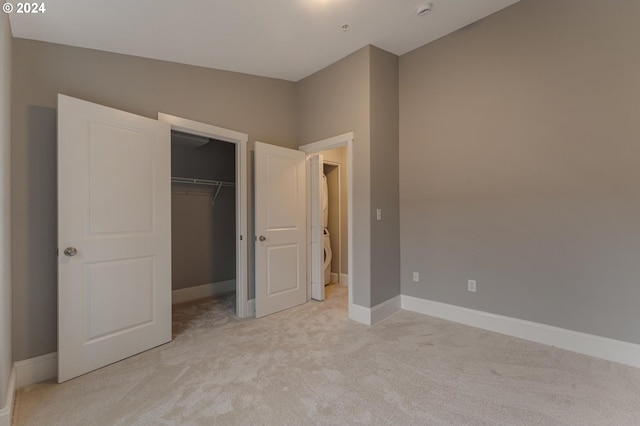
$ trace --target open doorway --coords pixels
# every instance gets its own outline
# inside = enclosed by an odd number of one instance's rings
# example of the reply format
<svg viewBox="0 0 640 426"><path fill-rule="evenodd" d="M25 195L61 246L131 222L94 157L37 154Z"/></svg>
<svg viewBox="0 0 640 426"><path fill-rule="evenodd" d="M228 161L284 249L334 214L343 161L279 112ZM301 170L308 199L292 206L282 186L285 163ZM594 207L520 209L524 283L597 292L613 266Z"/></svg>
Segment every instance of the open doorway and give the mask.
<svg viewBox="0 0 640 426"><path fill-rule="evenodd" d="M174 235L173 254L177 258L171 261L178 269L174 275L173 295L175 301L184 301L226 292L235 292L235 312L238 317L244 318L249 316L247 278L247 183L246 146L248 135L238 132L165 114L159 112L158 119L171 125L172 135L172 213L176 218L172 225L189 235Z"/></svg>
<svg viewBox="0 0 640 426"><path fill-rule="evenodd" d="M236 273L236 198L235 147L232 143L173 130L171 134L171 183L172 299L173 304L213 296L223 297L225 305L235 313Z"/></svg>
<svg viewBox="0 0 640 426"><path fill-rule="evenodd" d="M348 282L348 257L347 242L348 228L347 205L347 190L346 175L347 171L346 156L346 146L322 152L323 158L323 196L324 200L322 204L323 212L323 237L324 255L323 276L325 285L332 284L341 284L346 286Z"/></svg>
<svg viewBox="0 0 640 426"><path fill-rule="evenodd" d="M308 287L309 298L318 294L316 282L332 285L348 285L348 306L351 314L353 302L353 277L349 271L353 252L352 177L352 152L353 132L298 147L308 154L309 162L309 218L310 222L308 260L311 272ZM333 187L333 194L329 193L326 219L321 212L318 217L313 215L322 211L322 187L326 176L327 192ZM327 263L325 244L327 244L331 254L331 260ZM325 238L328 232L330 238ZM314 164L318 164L317 171ZM324 299L323 294L319 300ZM318 158L322 159L319 163Z"/></svg>
<svg viewBox="0 0 640 426"><path fill-rule="evenodd" d="M347 146L321 151L321 192L322 234L320 244L323 259L321 278L324 289L324 300L335 298L347 297L348 275L348 208L347 196L348 192L347 177Z"/></svg>

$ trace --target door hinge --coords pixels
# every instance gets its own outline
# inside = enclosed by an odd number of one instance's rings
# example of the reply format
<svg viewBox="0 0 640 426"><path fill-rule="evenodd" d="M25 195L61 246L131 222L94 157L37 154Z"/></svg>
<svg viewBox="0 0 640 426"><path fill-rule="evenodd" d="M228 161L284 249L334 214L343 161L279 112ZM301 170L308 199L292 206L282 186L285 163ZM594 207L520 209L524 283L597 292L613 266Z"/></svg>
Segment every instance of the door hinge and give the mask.
<svg viewBox="0 0 640 426"><path fill-rule="evenodd" d="M239 238L241 240L243 240L243 236L241 234Z"/></svg>

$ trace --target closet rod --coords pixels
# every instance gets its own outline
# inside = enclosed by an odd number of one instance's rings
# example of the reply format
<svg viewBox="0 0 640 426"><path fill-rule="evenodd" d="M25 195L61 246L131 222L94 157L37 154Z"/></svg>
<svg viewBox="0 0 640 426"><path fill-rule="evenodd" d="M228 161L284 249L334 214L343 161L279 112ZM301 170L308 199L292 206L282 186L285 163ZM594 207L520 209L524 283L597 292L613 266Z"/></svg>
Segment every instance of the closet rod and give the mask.
<svg viewBox="0 0 640 426"><path fill-rule="evenodd" d="M222 187L220 186L232 187L236 186L234 182L228 182L211 180L201 179L188 178L178 177L172 177L171 180L172 183L189 184L202 185L215 186Z"/></svg>

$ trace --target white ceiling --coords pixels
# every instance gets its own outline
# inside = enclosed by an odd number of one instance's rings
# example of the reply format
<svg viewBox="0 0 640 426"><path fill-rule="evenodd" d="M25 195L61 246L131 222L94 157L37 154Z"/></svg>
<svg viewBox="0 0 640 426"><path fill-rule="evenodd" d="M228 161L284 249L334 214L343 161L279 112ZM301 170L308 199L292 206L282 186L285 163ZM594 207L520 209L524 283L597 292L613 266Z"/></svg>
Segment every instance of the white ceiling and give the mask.
<svg viewBox="0 0 640 426"><path fill-rule="evenodd" d="M368 44L374 45L397 55L401 55L480 19L514 3L519 0L216 0L45 0L46 12L39 14L9 14L14 37L38 40L245 73L297 81L319 70ZM433 3L433 10L422 18L416 15L417 7L428 3ZM349 24L348 32L342 31L343 24Z"/></svg>

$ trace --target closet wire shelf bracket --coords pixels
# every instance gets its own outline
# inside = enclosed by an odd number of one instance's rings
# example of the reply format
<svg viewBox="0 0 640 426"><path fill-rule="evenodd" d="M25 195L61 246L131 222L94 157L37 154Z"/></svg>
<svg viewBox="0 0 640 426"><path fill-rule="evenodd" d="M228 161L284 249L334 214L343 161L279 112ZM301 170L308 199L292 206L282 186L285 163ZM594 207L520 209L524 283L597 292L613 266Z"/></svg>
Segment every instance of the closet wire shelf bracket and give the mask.
<svg viewBox="0 0 640 426"><path fill-rule="evenodd" d="M233 182L218 181L214 180L201 179L178 177L172 177L171 180L172 183L185 184L192 185L215 186L217 187L215 194L212 201L212 205L214 205L222 187L235 187L235 183Z"/></svg>

